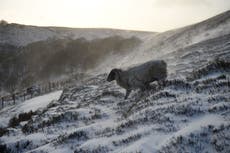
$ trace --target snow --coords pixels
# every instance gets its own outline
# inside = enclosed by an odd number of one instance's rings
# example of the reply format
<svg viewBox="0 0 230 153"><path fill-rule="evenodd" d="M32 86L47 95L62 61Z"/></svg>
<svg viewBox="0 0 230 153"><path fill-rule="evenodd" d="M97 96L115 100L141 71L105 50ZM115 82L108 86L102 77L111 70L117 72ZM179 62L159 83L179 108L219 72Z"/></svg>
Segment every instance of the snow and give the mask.
<svg viewBox="0 0 230 153"><path fill-rule="evenodd" d="M17 109L22 112L27 112L31 110L34 111L40 108L44 108L53 100L58 100L58 99L62 93L62 91L60 90L58 91L56 91L49 94L36 97L26 101L20 104L19 105Z"/></svg>
<svg viewBox="0 0 230 153"><path fill-rule="evenodd" d="M202 127L205 127L209 125L219 126L220 125L226 123L226 121L220 115L208 114L209 115L205 114L207 115L197 117L191 120L186 126L181 128L181 129L174 133L167 133L169 134L158 132L153 132L155 133L149 135L144 138L137 141L131 145L125 146L124 148L120 149L114 151L114 153L123 152L130 152L141 151L147 153L157 153L159 149L163 146L168 144L171 140L172 138L180 136L186 136L197 131L200 131ZM139 129L141 129L146 132L148 129L147 127L143 127Z"/></svg>
<svg viewBox="0 0 230 153"><path fill-rule="evenodd" d="M213 152L224 153L229 152L230 122L230 117L229 70L226 68L226 72L218 71L214 74L211 70L203 73L207 74L190 82L186 79L191 73L201 67L205 67L217 57L225 56L230 54L229 39L222 39L223 33L229 34L229 20L221 24L224 24L213 28L207 28L210 21L202 24L157 34L145 34L141 35L143 43L132 52L124 56L118 55L109 55L113 58L107 58L98 68L93 70L97 75L82 80L81 84L73 84L70 88L66 88L63 93L66 97L62 100L57 100L63 91L58 91L28 100L15 106L10 106L0 111L1 124L5 127L11 117L25 111L36 110L41 109L29 121L21 122L19 126L7 129L11 132L0 137L0 142L7 145L11 149L23 152L39 153L40 152L51 152L55 153L70 152L118 153L123 152L132 153L136 152L151 153L156 153L160 151L165 153L178 152L194 152L198 153ZM113 82L106 82L107 74L103 74L108 71L113 67L126 67L155 58L161 58L166 60L168 65L169 73L168 79L166 85L160 85L156 83L152 84L153 88L140 94L141 91L133 91L128 99L124 101L124 90L118 86ZM102 30L97 33L91 32L84 34L84 30L80 34L91 38L108 35L112 34L110 30ZM27 141L31 143L27 146L23 148L23 143ZM23 127L27 127L29 130L23 133ZM48 104L53 101L54 105L47 107ZM211 41L202 42L213 38L218 37ZM128 30L124 35L130 36ZM199 50L199 58L196 56ZM226 77L218 77L222 75L226 75ZM19 143L22 147L17 148ZM184 138L181 142L179 138ZM162 40L164 44L160 45ZM103 31L105 35L101 35Z"/></svg>
<svg viewBox="0 0 230 153"><path fill-rule="evenodd" d="M36 97L25 101L21 103L17 103L17 104L12 106L6 107L1 110L0 111L1 118L0 119L0 126L1 126L5 127L8 123L10 119L11 118L23 112L35 111L39 109L45 108L50 103L54 100L58 100L61 94L62 94L62 90L60 90L48 94Z"/></svg>
<svg viewBox="0 0 230 153"><path fill-rule="evenodd" d="M180 130L173 134L168 137L161 142L160 146L166 145L170 140L171 139L174 137L182 136L186 136L197 131L200 131L202 127L207 127L208 125L219 126L222 124L226 123L226 122L222 116L215 114L206 114L206 115L199 117L197 117L193 119L184 127L180 129Z"/></svg>
<svg viewBox="0 0 230 153"><path fill-rule="evenodd" d="M153 153L157 152L160 147L159 147L161 143L161 141L167 138L168 136L169 135L165 134L153 133L155 134L151 134L151 135L144 138L136 142L129 146L125 147L121 150L117 151L117 153L120 152L130 152L141 151L147 153Z"/></svg>

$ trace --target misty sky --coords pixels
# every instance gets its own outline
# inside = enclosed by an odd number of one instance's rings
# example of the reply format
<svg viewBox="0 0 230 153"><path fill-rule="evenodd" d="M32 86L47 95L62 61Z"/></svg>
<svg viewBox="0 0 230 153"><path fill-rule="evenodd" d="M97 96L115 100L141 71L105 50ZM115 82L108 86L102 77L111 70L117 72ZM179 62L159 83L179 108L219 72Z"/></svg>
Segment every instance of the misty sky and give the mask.
<svg viewBox="0 0 230 153"><path fill-rule="evenodd" d="M101 27L136 30L155 31L164 31L180 27L201 21L208 18L225 11L230 10L230 0L0 0L0 19L3 19L11 23L17 23L33 25L46 26L86 27L95 27L93 28Z"/></svg>

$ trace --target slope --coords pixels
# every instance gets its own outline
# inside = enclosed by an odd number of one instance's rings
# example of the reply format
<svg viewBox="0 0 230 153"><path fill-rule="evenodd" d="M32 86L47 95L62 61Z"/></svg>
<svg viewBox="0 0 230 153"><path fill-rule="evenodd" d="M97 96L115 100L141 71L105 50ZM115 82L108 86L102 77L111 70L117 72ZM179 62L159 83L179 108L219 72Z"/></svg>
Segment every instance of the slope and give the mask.
<svg viewBox="0 0 230 153"><path fill-rule="evenodd" d="M86 29L55 27L44 27L28 26L16 24L6 24L0 25L0 42L1 46L0 51L0 86L5 93L13 90L8 87L17 89L27 87L38 83L43 84L50 81L55 80L71 79L70 76L81 74L92 75L108 72L111 68L118 67L125 67L153 59L162 58L168 54L206 40L217 38L230 33L230 10L214 17L199 23L190 26L161 33L146 32L122 30L110 29ZM78 57L83 54L83 58Z"/></svg>
<svg viewBox="0 0 230 153"><path fill-rule="evenodd" d="M59 101L54 102L42 111L37 113L27 122L13 128L8 128L8 134L1 137L1 141L13 152L75 152L158 152L173 152L177 151L198 152L228 152L230 149L228 146L229 142L228 136L230 130L229 119L229 76L219 74L217 77L194 82L187 82L180 80L168 80L164 86L156 87L162 89L148 91L141 97L138 93L134 93L129 100L123 100L123 91L114 84L105 83L105 75L98 76L87 81L86 85L67 89L64 93Z"/></svg>
<svg viewBox="0 0 230 153"><path fill-rule="evenodd" d="M134 36L143 37L146 35L152 35L156 34L153 32L135 31L127 30L111 29L89 28L77 28L55 27L42 27L25 25L17 24L11 23L13 24L0 24L0 44L6 44L15 46L20 47L25 46L31 43L35 42L48 40L53 39L55 40L60 39L73 39L84 38L88 40L99 39L110 37L116 35L127 38L130 37Z"/></svg>
<svg viewBox="0 0 230 153"><path fill-rule="evenodd" d="M174 75L169 75L168 79L162 84L153 83L151 90L141 93L138 91L133 92L128 100L124 100L124 90L117 86L114 82L110 83L106 81L107 74L102 74L87 79L80 85L65 89L59 100L53 102L41 111L38 111L33 114L31 119L14 127L8 127L7 130L0 139L2 146L6 150L13 152L80 152L84 153L121 152L165 153L178 152L195 152L199 153L210 152L224 153L229 152L230 114L229 95L230 64L229 57L230 53L228 36L224 36L196 44L184 49L170 54L170 58L176 59L176 65L174 65L178 70L176 76L180 75L182 77L175 79ZM196 61L196 50L202 51L200 59Z"/></svg>
<svg viewBox="0 0 230 153"><path fill-rule="evenodd" d="M107 63L110 67L114 67L129 66L133 64L141 63L148 60L162 58L168 54L195 44L211 39L217 38L226 35L230 34L230 11L228 11L211 18L199 23L185 27L168 31L154 35L150 36L146 36L142 44L135 49L126 56L121 56L113 60L114 57L111 58L113 64ZM103 67L98 69L106 68L106 66Z"/></svg>
<svg viewBox="0 0 230 153"><path fill-rule="evenodd" d="M192 26L160 34L156 36L146 36L144 41L131 52L120 55L115 54L103 61L98 68L97 75L82 80L81 84L74 84L64 90L59 100L53 101L46 107L41 110L32 113L30 118L15 125L1 128L0 147L3 151L20 152L31 152L35 153L44 152L69 152L94 153L121 152L136 153L134 152L153 153L193 152L200 153L212 152L215 153L223 153L230 152L230 103L229 105L230 97L230 63L229 59L230 53L230 36L227 27L229 27L229 11L216 17ZM110 83L106 81L107 74L103 72L117 66L126 66L156 58L161 58L167 60L169 75L167 79L164 83L160 84L154 82L151 89L144 92L136 91L131 94L129 99L124 100L124 90L118 86L114 82ZM202 34L214 32L214 33L201 38ZM202 39L195 42L197 36ZM7 114L7 110L1 112ZM163 39L163 44L159 43ZM161 52L156 53L157 49Z"/></svg>

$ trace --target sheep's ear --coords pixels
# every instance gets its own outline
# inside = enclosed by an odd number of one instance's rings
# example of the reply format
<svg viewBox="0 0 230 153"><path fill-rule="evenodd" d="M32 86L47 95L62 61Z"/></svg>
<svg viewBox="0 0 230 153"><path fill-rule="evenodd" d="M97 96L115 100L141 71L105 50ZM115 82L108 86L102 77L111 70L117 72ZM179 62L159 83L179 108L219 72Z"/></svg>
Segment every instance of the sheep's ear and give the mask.
<svg viewBox="0 0 230 153"><path fill-rule="evenodd" d="M111 82L111 81L115 80L115 78L116 72L114 68L113 71L112 69L107 78L107 81Z"/></svg>

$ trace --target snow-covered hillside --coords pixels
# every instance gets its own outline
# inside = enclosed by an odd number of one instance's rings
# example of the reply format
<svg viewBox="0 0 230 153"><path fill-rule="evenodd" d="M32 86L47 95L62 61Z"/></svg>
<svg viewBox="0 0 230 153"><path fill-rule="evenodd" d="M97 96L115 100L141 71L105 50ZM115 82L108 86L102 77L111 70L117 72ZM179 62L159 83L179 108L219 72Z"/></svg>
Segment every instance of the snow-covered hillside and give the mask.
<svg viewBox="0 0 230 153"><path fill-rule="evenodd" d="M156 59L163 59L167 60L172 59L168 62L171 62L173 59L175 57L170 55L173 54L191 46L198 46L203 43L209 40L216 39L216 43L218 46L219 38L223 39L222 37L230 34L230 10L221 14L199 23L185 27L177 29L151 35L145 35L145 37L142 37L143 42L131 52L126 55L114 55L110 58L103 62L94 72L95 73L99 72L100 73L106 72L113 67L127 67L134 64L142 63L149 60ZM201 55L203 50L198 51L194 52L202 52L198 55ZM210 51L206 51L204 55L208 54L208 52ZM226 45L229 43L226 42L222 45ZM208 44L212 45L212 41ZM207 47L205 48L208 50L210 49ZM215 48L213 44L213 49ZM190 51L185 51L188 53ZM222 47L221 45L218 47Z"/></svg>
<svg viewBox="0 0 230 153"><path fill-rule="evenodd" d="M104 74L85 80L82 85L65 89L59 100L53 101L46 108L30 113L29 119L13 126L12 119L7 129L0 129L4 131L0 139L2 150L14 152L31 152L35 153L44 152L74 152L78 153L127 152L135 152L152 153L159 152L166 153L170 152L213 153L217 152L226 153L230 151L229 143L230 129L230 74L229 61L219 61L217 60L194 72L190 77L190 81L167 78L169 79L162 84L152 84L152 89L143 93L139 91L133 92L128 100L124 100L124 90L119 87L114 83L105 82L108 75ZM5 114L11 114L7 108L0 113Z"/></svg>
<svg viewBox="0 0 230 153"><path fill-rule="evenodd" d="M222 36L230 34L230 10L214 17L199 23L185 27L160 33L123 30L109 29L87 29L56 27L40 27L15 24L0 24L0 88L0 92L7 93L9 86L14 86L18 88L21 86L31 86L32 82L41 84L53 80L51 79L60 80L63 78L69 79L70 73L85 73L86 75L106 73L112 68L117 67L127 67L131 65L144 62L149 60L163 58L169 60L169 53L174 53L190 46L212 39L217 39ZM80 58L79 55L85 56ZM37 65L41 66L38 69Z"/></svg>
<svg viewBox="0 0 230 153"><path fill-rule="evenodd" d="M159 34L149 34L142 35L142 43L132 51L121 54L112 54L105 59L98 67L87 72L92 76L84 79L63 90L61 95L61 91L26 101L20 104L2 109L0 113L1 120L0 137L0 152L10 152L14 153L18 152L37 153L64 153L68 152L81 153L191 153L230 153L230 147L230 30L230 11L203 22L180 29L174 30ZM168 67L168 76L166 81L161 83L153 82L149 90L142 92L138 90L132 92L128 99L124 100L125 90L120 87L114 82L107 82L106 79L111 68L118 67L128 67L132 65L150 60L159 58L166 60ZM34 102L38 104L31 107Z"/></svg>
<svg viewBox="0 0 230 153"><path fill-rule="evenodd" d="M29 44L34 42L47 40L52 39L71 39L84 38L88 40L90 40L104 38L116 35L126 38L134 36L137 36L141 38L147 35L155 35L155 33L153 32L149 32L133 31L125 30L107 29L103 29L77 28L45 27L29 26L17 24L9 24L5 25L0 25L0 44L6 44L20 47L21 46L25 46Z"/></svg>
<svg viewBox="0 0 230 153"><path fill-rule="evenodd" d="M124 90L114 83L108 83L106 80L107 74L102 74L84 80L81 85L73 86L64 90L59 100L53 101L46 107L38 111L30 112L27 108L27 114L21 112L17 113L20 107L11 105L10 109L6 108L1 111L1 117L8 116L9 125L6 121L1 130L2 135L0 139L2 150L14 152L84 152L100 153L103 152L134 152L153 153L157 152L166 153L182 152L197 153L213 153L217 152L226 153L230 151L229 143L230 123L230 60L229 62L230 50L229 35L218 38L208 40L168 54L165 58L168 62L169 77L164 84L152 83L152 89L143 93L136 91L131 94L129 100L124 100ZM29 116L27 119L22 121L20 116ZM30 101L26 101L22 106L28 106ZM14 115L18 115L15 120Z"/></svg>
<svg viewBox="0 0 230 153"><path fill-rule="evenodd" d="M128 30L89 28L76 28L54 27L45 27L31 26L16 24L6 24L0 25L0 44L6 44L16 46L24 46L34 42L47 40L48 39L71 39L84 38L88 40L110 37L116 35L121 36L127 38L134 36L138 37L146 42L144 46L147 50L156 52L158 51L167 50L167 52L173 49L179 48L212 38L218 37L230 33L230 10L221 14L202 22L186 27L168 31L162 33L137 31Z"/></svg>
<svg viewBox="0 0 230 153"><path fill-rule="evenodd" d="M31 111L35 111L39 109L43 109L47 107L47 105L53 101L54 100L58 100L62 92L63 91L55 91L55 92L33 98L25 101L21 103L20 102L17 104L13 106L9 106L1 110L0 111L0 115L1 117L0 122L0 126L3 127L7 125L8 125L9 121L12 117L13 116L17 116L21 113L23 113Z"/></svg>

